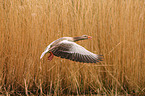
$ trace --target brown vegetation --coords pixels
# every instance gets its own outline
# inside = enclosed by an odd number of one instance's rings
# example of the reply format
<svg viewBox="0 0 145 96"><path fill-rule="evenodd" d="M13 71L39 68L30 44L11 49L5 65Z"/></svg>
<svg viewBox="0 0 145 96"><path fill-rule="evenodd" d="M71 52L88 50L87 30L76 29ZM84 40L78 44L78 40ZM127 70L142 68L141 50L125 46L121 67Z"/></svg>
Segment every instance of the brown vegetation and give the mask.
<svg viewBox="0 0 145 96"><path fill-rule="evenodd" d="M145 6L144 8L145 3L144 0L75 0L7 0L1 0L0 3L0 94L27 94L25 95L33 94L58 94L56 95L65 94L103 94L107 95L128 94L145 94L145 23ZM44 50L46 46L54 40L64 36L80 36L84 34L92 36L93 38L92 40L88 40L77 42L87 49L97 54L104 55L104 61L96 64L92 64L80 63L56 57L51 61L48 61L46 56L41 60L39 59L41 54Z"/></svg>

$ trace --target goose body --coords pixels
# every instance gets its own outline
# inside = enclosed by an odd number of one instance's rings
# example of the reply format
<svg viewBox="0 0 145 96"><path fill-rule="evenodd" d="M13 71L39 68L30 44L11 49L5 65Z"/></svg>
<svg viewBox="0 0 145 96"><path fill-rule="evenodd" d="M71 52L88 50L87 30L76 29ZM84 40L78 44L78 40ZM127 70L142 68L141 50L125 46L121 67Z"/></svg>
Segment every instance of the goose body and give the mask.
<svg viewBox="0 0 145 96"><path fill-rule="evenodd" d="M63 58L68 59L79 62L90 63L95 63L101 61L102 61L102 56L100 55L95 54L89 51L83 47L76 43L74 42L81 40L90 39L91 37L92 36L82 35L84 36L76 37L63 37L56 40L51 43L47 46L45 50L41 55L40 60L46 53L50 53L49 57L47 58L50 60L52 60L53 56L55 56Z"/></svg>

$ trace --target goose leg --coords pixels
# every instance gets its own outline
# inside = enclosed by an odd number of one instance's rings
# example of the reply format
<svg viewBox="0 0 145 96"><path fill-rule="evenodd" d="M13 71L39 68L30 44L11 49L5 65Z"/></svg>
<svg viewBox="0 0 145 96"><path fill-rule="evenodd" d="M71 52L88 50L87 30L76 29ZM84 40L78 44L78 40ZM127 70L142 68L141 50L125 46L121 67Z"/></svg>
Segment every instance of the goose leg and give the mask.
<svg viewBox="0 0 145 96"><path fill-rule="evenodd" d="M52 60L54 56L52 52L50 50L50 55L48 56L48 60L51 61Z"/></svg>

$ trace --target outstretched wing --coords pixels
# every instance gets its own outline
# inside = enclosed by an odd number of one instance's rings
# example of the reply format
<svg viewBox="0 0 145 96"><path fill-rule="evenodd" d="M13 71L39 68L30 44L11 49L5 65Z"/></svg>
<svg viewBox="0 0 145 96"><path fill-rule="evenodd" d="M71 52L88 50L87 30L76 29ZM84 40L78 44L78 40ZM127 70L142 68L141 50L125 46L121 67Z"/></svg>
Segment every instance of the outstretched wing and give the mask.
<svg viewBox="0 0 145 96"><path fill-rule="evenodd" d="M53 48L50 48L49 52L50 50L54 55L59 57L68 59L79 62L90 63L95 63L99 61L102 61L102 59L101 55L97 55L87 50L83 47L79 45L74 42L69 41L65 40L62 41L55 46L51 47Z"/></svg>

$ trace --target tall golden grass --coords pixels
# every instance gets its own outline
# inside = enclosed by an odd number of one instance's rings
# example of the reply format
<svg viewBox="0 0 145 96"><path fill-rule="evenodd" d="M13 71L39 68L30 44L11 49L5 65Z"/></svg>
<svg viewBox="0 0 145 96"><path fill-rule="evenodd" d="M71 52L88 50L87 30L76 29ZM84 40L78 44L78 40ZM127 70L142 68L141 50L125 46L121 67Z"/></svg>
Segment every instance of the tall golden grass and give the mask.
<svg viewBox="0 0 145 96"><path fill-rule="evenodd" d="M57 95L66 94L101 94L108 95L131 94L138 94L140 95L145 94L145 34L145 4L144 0L1 0L0 3L0 93L9 95L14 94L20 95L21 94L29 95L34 94L53 94ZM84 34L92 36L94 38L91 40L77 42L94 53L104 55L104 61L96 64L92 64L80 63L56 57L51 61L48 61L46 56L41 60L39 59L41 54L44 50L46 46L54 40L64 36L80 36Z"/></svg>

